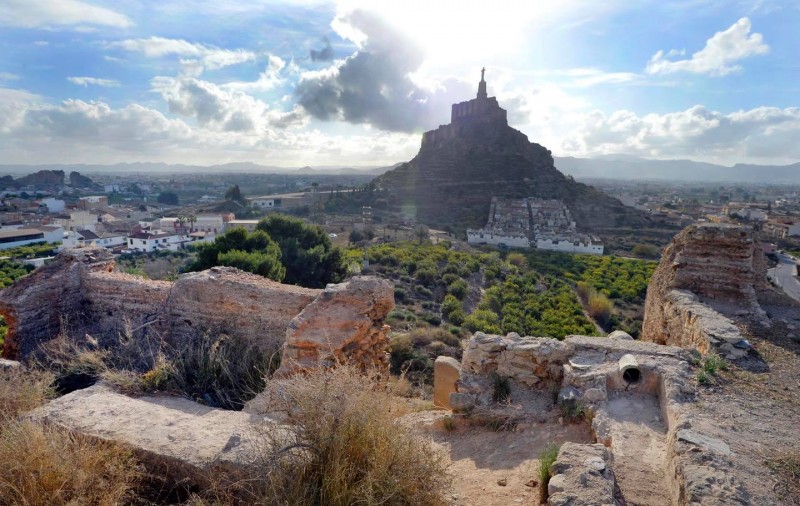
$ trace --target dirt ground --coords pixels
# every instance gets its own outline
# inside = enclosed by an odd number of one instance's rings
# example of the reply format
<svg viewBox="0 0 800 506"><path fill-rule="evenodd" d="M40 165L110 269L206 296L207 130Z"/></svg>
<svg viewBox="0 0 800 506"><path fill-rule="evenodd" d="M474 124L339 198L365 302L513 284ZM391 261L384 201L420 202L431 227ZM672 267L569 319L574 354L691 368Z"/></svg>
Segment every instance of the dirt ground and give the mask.
<svg viewBox="0 0 800 506"><path fill-rule="evenodd" d="M774 315L772 328L754 327L746 328L756 352L752 358L731 364L728 371L718 372L712 385L701 387L695 416L703 430L727 442L735 454L736 476L753 493L752 504L800 505L800 342L789 337L793 332L783 320L800 319L800 311L794 309L764 307ZM787 458L791 463L788 467L775 464Z"/></svg>
<svg viewBox="0 0 800 506"><path fill-rule="evenodd" d="M583 443L592 443L591 431L586 423L561 425L558 421L559 411L553 410L526 424L521 424L513 430L494 431L488 428L460 426L457 421L455 430L448 431L443 428L442 419L448 414L442 411L430 411L411 415L407 420L432 439L435 446L443 451L447 458L452 479L451 490L448 498L453 505L466 506L501 506L519 504L536 505L539 497L538 482L538 458L543 449L551 443L560 444L569 441ZM498 484L505 479L505 485Z"/></svg>

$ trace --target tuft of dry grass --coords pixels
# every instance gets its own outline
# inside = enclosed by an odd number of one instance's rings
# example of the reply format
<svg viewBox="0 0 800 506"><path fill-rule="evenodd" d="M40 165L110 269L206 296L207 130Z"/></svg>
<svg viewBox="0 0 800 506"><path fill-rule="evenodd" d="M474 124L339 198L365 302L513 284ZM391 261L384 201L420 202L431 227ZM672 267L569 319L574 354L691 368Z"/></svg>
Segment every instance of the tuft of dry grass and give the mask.
<svg viewBox="0 0 800 506"><path fill-rule="evenodd" d="M540 503L546 503L548 495L548 485L549 481L552 476L552 467L557 459L560 448L560 445L554 443L550 443L541 451L539 459L539 468L538 472L539 482Z"/></svg>
<svg viewBox="0 0 800 506"><path fill-rule="evenodd" d="M16 367L6 369L0 368L0 427L4 421L10 420L41 405L54 395L51 385L53 380L53 375L49 373L40 371L31 371Z"/></svg>
<svg viewBox="0 0 800 506"><path fill-rule="evenodd" d="M61 428L30 421L20 421L14 420L2 426L0 432L0 504L60 505L75 504L110 505L128 503L141 473L131 452L119 445L71 433Z"/></svg>
<svg viewBox="0 0 800 506"><path fill-rule="evenodd" d="M432 505L445 503L444 493L449 483L444 456L435 450L426 439L401 424L396 416L404 410L383 386L377 375L363 375L348 367L340 367L333 370L317 371L278 382L273 386L280 394L280 408L286 415L286 427L265 432L262 465L271 504L304 505L321 504L336 505L365 504Z"/></svg>
<svg viewBox="0 0 800 506"><path fill-rule="evenodd" d="M800 505L800 451L787 451L772 457L765 462L766 466L777 476L775 491L783 504L792 505Z"/></svg>
<svg viewBox="0 0 800 506"><path fill-rule="evenodd" d="M51 387L53 375L45 372L14 368L0 371L0 504L60 505L75 504L110 505L128 502L140 474L137 464L131 453L118 445L70 433L62 428L19 417L41 405L54 394Z"/></svg>

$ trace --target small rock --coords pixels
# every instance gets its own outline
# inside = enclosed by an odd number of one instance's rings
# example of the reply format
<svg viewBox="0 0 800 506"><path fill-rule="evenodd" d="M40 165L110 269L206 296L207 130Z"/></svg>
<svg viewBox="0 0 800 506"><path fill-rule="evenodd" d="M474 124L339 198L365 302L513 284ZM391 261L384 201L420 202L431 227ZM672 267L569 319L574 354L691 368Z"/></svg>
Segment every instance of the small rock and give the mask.
<svg viewBox="0 0 800 506"><path fill-rule="evenodd" d="M497 482L498 485L503 487L507 486L507 479L505 478L501 478L503 479L499 479Z"/></svg>
<svg viewBox="0 0 800 506"><path fill-rule="evenodd" d="M525 486L533 488L538 486L539 482L537 480L533 479L532 479L525 483Z"/></svg>

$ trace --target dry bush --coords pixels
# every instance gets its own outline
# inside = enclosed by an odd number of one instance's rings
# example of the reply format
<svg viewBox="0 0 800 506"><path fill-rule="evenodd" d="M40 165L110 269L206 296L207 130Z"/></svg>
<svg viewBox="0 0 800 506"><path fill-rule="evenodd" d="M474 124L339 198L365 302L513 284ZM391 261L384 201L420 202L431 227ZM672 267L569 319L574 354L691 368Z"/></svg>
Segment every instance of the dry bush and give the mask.
<svg viewBox="0 0 800 506"><path fill-rule="evenodd" d="M53 394L51 386L53 375L45 372L13 368L0 371L0 504L60 505L69 504L109 505L128 502L139 475L136 462L129 451L117 445L73 434L63 429L35 421L18 418L23 414L43 404Z"/></svg>
<svg viewBox="0 0 800 506"><path fill-rule="evenodd" d="M51 386L53 379L52 374L36 371L28 371L18 367L13 368L0 368L0 426L4 425L4 421L13 419L23 413L31 410L41 405L54 395Z"/></svg>
<svg viewBox="0 0 800 506"><path fill-rule="evenodd" d="M600 293L591 293L588 299L587 306L587 311L591 317L603 325L607 323L612 313L613 307L613 302L604 295Z"/></svg>
<svg viewBox="0 0 800 506"><path fill-rule="evenodd" d="M793 505L800 505L800 451L796 450L786 450L770 457L765 463L770 470L776 475L776 485L774 489L782 504Z"/></svg>
<svg viewBox="0 0 800 506"><path fill-rule="evenodd" d="M54 371L58 390L64 393L87 386L102 378L124 393L133 395L165 391L179 393L209 406L238 410L265 387L265 378L278 367L280 352L266 353L251 340L223 335L201 334L177 347L151 332L136 337L126 321L123 331L111 346L101 349L93 342L75 343L65 333L39 347L36 360L41 368Z"/></svg>
<svg viewBox="0 0 800 506"><path fill-rule="evenodd" d="M116 444L70 433L64 429L35 422L13 420L0 427L0 504L63 505L71 504L104 505L122 504L130 501L135 486L140 476L136 461L130 451Z"/></svg>
<svg viewBox="0 0 800 506"><path fill-rule="evenodd" d="M270 490L269 504L324 505L374 504L421 505L444 504L443 494L448 484L443 455L435 451L428 441L400 423L396 417L403 410L383 387L376 375L365 376L347 366L332 370L311 372L307 375L279 381L272 385L280 395L279 408L286 413L288 428L268 430L264 435L263 473Z"/></svg>

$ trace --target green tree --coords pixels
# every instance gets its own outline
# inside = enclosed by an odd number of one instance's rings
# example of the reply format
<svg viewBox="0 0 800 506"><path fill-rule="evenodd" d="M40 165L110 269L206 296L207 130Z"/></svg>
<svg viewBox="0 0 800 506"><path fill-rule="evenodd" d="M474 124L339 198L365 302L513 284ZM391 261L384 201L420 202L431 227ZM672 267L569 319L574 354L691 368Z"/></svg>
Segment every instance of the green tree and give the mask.
<svg viewBox="0 0 800 506"><path fill-rule="evenodd" d="M238 184L231 187L225 192L224 196L225 200L235 201L242 204L246 204L246 200L239 187Z"/></svg>
<svg viewBox="0 0 800 506"><path fill-rule="evenodd" d="M165 191L160 193L157 198L157 202L162 204L169 205L179 205L179 200L178 195L174 192L169 191Z"/></svg>
<svg viewBox="0 0 800 506"><path fill-rule="evenodd" d="M257 231L265 232L277 243L280 249L282 262L286 269L285 282L313 288L321 288L330 283L340 282L346 276L346 263L342 251L333 245L322 227L307 224L300 219L281 214L273 214L260 221L256 227Z"/></svg>
<svg viewBox="0 0 800 506"><path fill-rule="evenodd" d="M249 233L244 228L238 227L228 231L217 237L213 243L202 243L197 246L197 258L189 267L189 271L198 271L221 265L231 266L278 281L282 281L285 275L286 270L281 261L281 252L277 244L263 231Z"/></svg>

